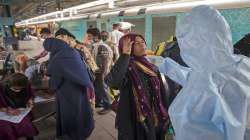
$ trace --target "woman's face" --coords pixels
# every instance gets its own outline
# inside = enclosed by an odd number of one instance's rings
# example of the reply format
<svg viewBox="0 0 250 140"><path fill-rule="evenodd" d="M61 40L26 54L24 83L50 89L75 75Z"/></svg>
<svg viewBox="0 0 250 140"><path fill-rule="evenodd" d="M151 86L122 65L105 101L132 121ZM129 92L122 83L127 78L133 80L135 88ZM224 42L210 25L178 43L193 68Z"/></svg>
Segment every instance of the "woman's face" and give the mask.
<svg viewBox="0 0 250 140"><path fill-rule="evenodd" d="M134 49L133 52L134 50L134 55L140 57L140 56L144 56L146 53L146 43L145 42L141 37L137 36L135 39L134 45Z"/></svg>

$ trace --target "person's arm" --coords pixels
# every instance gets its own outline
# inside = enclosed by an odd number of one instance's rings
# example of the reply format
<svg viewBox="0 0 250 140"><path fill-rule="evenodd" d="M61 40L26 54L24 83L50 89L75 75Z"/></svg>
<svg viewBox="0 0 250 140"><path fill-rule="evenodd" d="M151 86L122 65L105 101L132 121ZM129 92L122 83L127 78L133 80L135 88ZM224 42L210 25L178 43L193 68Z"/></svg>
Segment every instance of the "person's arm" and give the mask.
<svg viewBox="0 0 250 140"><path fill-rule="evenodd" d="M47 56L48 52L45 50L43 51L38 55L33 58L36 60L37 60L46 56Z"/></svg>
<svg viewBox="0 0 250 140"><path fill-rule="evenodd" d="M1 109L0 107L0 112L7 112L7 108L3 107Z"/></svg>
<svg viewBox="0 0 250 140"><path fill-rule="evenodd" d="M10 107L8 107L8 106L3 95L4 90L3 89L2 85L0 85L0 112L4 112L8 114L9 115L13 115L13 116L21 114L19 113L21 112L17 109L14 109Z"/></svg>
<svg viewBox="0 0 250 140"><path fill-rule="evenodd" d="M131 51L133 41L132 43L130 40L130 38L126 38L123 43L123 49L122 53L119 58L115 64L112 68L110 72L105 78L106 83L112 88L117 89L121 88L124 83L125 81L126 83L126 75L129 64Z"/></svg>
<svg viewBox="0 0 250 140"><path fill-rule="evenodd" d="M34 75L34 72L39 68L38 65L34 65L29 67L25 70L25 75L30 81Z"/></svg>
<svg viewBox="0 0 250 140"><path fill-rule="evenodd" d="M33 108L34 106L34 99L32 98L30 98L27 103L26 106L28 108Z"/></svg>
<svg viewBox="0 0 250 140"><path fill-rule="evenodd" d="M191 68L188 68L180 65L173 60L169 58L165 58L163 63L160 67L160 69L159 69L161 73L163 73L169 77L169 78L182 86L185 84L188 78L189 73L191 72Z"/></svg>
<svg viewBox="0 0 250 140"><path fill-rule="evenodd" d="M127 78L126 75L129 63L130 57L130 56L126 54L122 54L119 58L115 64L112 68L110 72L105 78L106 83L112 88L115 89L117 89L121 88L124 82L125 78Z"/></svg>
<svg viewBox="0 0 250 140"><path fill-rule="evenodd" d="M28 96L29 100L27 101L26 106L28 108L33 108L34 104L33 106L34 102L35 94L33 89L32 88L30 84L27 86L27 90L26 91L28 92Z"/></svg>

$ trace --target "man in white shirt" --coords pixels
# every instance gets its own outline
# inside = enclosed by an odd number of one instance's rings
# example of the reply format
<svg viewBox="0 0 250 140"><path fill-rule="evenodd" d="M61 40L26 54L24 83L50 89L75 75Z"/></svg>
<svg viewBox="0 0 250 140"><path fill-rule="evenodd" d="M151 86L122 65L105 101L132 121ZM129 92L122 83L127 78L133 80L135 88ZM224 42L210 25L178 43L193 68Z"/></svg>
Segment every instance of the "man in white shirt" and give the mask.
<svg viewBox="0 0 250 140"><path fill-rule="evenodd" d="M111 33L111 42L115 44L114 49L115 54L117 54L117 58L119 58L119 54L118 47L120 38L124 35L123 33L119 31L120 29L120 24L118 23L114 23L113 26L113 31Z"/></svg>
<svg viewBox="0 0 250 140"><path fill-rule="evenodd" d="M120 27L120 24L119 23L115 23L114 25L113 23L113 31L111 33L111 41L117 45L115 46L118 46L120 38L124 35L123 33L119 31Z"/></svg>

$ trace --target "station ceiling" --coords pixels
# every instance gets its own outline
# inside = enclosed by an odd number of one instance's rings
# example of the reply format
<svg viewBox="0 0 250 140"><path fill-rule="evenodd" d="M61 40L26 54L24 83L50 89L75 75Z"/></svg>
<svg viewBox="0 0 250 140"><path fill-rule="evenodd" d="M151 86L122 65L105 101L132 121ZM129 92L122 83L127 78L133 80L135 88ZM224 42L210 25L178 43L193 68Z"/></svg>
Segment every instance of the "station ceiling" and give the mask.
<svg viewBox="0 0 250 140"><path fill-rule="evenodd" d="M95 0L11 0L10 5L11 13L15 20L21 20L29 18L38 16L44 14L62 9L68 8L74 6L81 4L87 3Z"/></svg>
<svg viewBox="0 0 250 140"><path fill-rule="evenodd" d="M0 0L0 4L1 2L2 1L8 1L9 5L10 5L11 13L15 20L16 21L18 21L34 17L44 14L62 9L64 9L78 5L90 2L96 1L97 0ZM178 0L116 0L120 3L122 4L118 5L120 7L132 6L139 5L147 3L161 2L170 1L180 1Z"/></svg>

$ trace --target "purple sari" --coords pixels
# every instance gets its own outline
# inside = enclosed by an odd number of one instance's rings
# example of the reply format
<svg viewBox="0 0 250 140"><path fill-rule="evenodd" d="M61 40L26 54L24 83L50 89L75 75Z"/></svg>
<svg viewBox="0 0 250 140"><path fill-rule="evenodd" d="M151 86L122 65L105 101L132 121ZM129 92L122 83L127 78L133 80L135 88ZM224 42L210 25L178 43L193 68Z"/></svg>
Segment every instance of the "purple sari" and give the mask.
<svg viewBox="0 0 250 140"><path fill-rule="evenodd" d="M38 130L36 128L32 123L32 114L30 113L19 123L14 123L2 120L0 120L0 140L17 140L18 138L25 137L32 137L37 135L38 134ZM5 108L9 106L6 101L6 98L4 92L4 88L1 84L0 87L0 108ZM27 96L28 94L27 98L31 98L35 96L34 95L30 85L26 88Z"/></svg>

